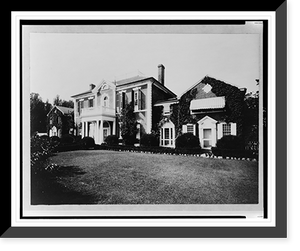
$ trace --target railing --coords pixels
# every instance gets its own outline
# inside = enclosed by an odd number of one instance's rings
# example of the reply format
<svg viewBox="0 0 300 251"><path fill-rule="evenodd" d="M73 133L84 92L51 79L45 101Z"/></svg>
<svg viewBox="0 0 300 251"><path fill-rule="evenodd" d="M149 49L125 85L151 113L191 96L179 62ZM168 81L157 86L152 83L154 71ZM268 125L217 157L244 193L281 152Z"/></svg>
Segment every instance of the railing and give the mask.
<svg viewBox="0 0 300 251"><path fill-rule="evenodd" d="M115 116L115 109L107 107L93 107L89 108L83 108L81 111L80 115L81 117L86 116L91 116L102 115L106 115Z"/></svg>

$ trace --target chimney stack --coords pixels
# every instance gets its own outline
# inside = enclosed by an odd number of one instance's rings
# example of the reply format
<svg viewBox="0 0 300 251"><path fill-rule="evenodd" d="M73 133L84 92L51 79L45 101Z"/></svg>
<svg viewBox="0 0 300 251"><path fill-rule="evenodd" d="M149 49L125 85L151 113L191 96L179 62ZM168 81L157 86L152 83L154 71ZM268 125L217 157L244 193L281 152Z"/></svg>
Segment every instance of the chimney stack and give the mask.
<svg viewBox="0 0 300 251"><path fill-rule="evenodd" d="M165 67L161 64L159 64L158 67L158 80L163 86L164 84L165 73L164 70L165 72Z"/></svg>
<svg viewBox="0 0 300 251"><path fill-rule="evenodd" d="M94 84L90 84L90 90L92 90L96 87L95 86Z"/></svg>

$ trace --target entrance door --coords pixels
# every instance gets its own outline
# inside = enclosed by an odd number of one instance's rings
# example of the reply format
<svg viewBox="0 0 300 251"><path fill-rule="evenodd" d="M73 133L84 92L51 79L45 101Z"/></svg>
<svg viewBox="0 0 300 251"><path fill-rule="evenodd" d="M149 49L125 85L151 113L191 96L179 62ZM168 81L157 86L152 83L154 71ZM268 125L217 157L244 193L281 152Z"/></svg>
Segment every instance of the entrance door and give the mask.
<svg viewBox="0 0 300 251"><path fill-rule="evenodd" d="M203 140L202 144L204 148L210 148L212 145L212 129L210 128L205 128L207 129L203 129Z"/></svg>
<svg viewBox="0 0 300 251"><path fill-rule="evenodd" d="M106 137L110 135L110 126L108 122L106 120L103 125L103 142L106 138Z"/></svg>

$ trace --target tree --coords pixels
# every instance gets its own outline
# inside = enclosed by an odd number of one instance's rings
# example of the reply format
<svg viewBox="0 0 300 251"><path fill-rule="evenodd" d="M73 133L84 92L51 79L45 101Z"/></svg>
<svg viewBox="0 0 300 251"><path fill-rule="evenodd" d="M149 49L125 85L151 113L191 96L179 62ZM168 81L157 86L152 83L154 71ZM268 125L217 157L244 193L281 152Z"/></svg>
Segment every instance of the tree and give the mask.
<svg viewBox="0 0 300 251"><path fill-rule="evenodd" d="M132 145L134 144L136 139L136 135L138 131L137 127L137 123L133 107L131 103L125 106L125 108L123 108L120 116L119 119L121 123L121 135L126 145Z"/></svg>
<svg viewBox="0 0 300 251"><path fill-rule="evenodd" d="M53 105L66 107L73 108L74 108L74 102L71 100L68 101L60 99L60 96L58 95L57 94L53 101Z"/></svg>
<svg viewBox="0 0 300 251"><path fill-rule="evenodd" d="M30 127L31 134L33 134L38 131L39 132L46 132L47 115L51 108L51 104L49 104L48 100L44 103L38 93L31 93L30 96L30 123L31 129Z"/></svg>

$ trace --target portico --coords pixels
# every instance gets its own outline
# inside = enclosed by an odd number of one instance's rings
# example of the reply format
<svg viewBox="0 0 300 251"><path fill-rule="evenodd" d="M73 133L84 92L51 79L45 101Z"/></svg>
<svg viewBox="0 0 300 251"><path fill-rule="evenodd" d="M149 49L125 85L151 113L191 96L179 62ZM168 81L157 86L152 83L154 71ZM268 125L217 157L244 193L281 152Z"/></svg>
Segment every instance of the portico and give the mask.
<svg viewBox="0 0 300 251"><path fill-rule="evenodd" d="M90 137L94 138L96 144L100 144L104 143L105 138L110 135L115 135L116 133L116 123L115 118L113 118L105 116L100 116L96 118L83 118L82 121L82 128L81 133L82 131L82 137Z"/></svg>

